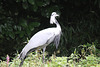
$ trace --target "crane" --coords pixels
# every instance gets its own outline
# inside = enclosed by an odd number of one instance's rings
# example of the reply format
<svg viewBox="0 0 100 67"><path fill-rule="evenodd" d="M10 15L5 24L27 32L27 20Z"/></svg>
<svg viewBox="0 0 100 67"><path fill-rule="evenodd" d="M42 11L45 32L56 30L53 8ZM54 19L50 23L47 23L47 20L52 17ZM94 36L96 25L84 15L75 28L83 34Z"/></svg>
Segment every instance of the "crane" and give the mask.
<svg viewBox="0 0 100 67"><path fill-rule="evenodd" d="M59 44L61 33L61 29L60 25L56 19L57 16L59 16L56 12L52 12L50 19L50 24L56 24L56 27L49 28L42 30L38 32L34 35L32 37L27 44L22 50L19 56L20 61L21 59L20 67L21 67L27 55L31 52L36 50L43 49L43 57L44 59L44 54L46 47L47 46L51 43L52 43L53 41L56 46L57 49Z"/></svg>

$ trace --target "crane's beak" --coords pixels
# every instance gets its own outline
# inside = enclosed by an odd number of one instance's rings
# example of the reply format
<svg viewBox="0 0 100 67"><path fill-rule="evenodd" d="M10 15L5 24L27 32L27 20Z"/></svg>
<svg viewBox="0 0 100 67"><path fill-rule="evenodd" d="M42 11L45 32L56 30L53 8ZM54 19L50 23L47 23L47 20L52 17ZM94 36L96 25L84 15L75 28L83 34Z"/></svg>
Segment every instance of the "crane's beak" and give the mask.
<svg viewBox="0 0 100 67"><path fill-rule="evenodd" d="M56 16L59 16L57 13Z"/></svg>

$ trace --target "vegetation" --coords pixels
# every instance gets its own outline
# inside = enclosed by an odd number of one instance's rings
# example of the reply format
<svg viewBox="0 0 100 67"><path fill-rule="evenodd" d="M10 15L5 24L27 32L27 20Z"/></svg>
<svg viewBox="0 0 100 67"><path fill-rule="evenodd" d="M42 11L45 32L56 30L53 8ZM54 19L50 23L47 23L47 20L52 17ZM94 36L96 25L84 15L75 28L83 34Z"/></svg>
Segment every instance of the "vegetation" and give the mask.
<svg viewBox="0 0 100 67"><path fill-rule="evenodd" d="M100 65L100 58L96 57L93 55L94 56L90 55L85 58L87 59L80 59L80 61L78 62L76 62L72 59L71 59L67 62L68 57L58 57L54 58L52 55L51 58L44 63L43 64L41 58L35 58L38 56L34 55L31 55L30 57L26 59L23 65L23 67L93 67L91 66L95 67L99 67ZM8 65L5 61L1 61L0 66L3 67L8 67L6 66L11 67L18 67L20 62L21 61L17 59L13 59L13 60L11 63L10 61Z"/></svg>
<svg viewBox="0 0 100 67"><path fill-rule="evenodd" d="M71 66L82 66L83 63L85 67L86 66L89 65L91 66L92 64L98 67L100 63L99 59L98 61L100 54L100 29L100 0L76 0L78 1L74 0L0 0L0 58L1 62L0 65L4 66L5 64L6 66L6 58L4 58L8 55L10 56L10 60L9 65L17 65L19 64L19 60L14 56L17 56L30 38L38 31L45 28L52 27L53 25L50 26L49 22L49 18L51 14L54 10L56 12L61 16L57 18L57 19L61 25L63 34L61 38L60 44L57 50L55 50L55 48L55 46L51 45L48 46L46 50L48 54L47 57L46 62L44 65L41 61L42 58L37 56L37 54L31 56L27 58L24 64L24 66L27 65L37 65L38 67L37 63L39 63L41 65L47 66L54 65L63 66L63 67L67 65ZM53 55L55 51L57 57L58 58L53 59L52 53ZM78 57L77 61L79 59L80 59L79 62L74 60L74 56ZM67 58L72 57L69 61L65 60L65 58L69 59ZM96 61L94 63L94 60L98 60ZM14 53L18 53L17 55ZM32 62L36 62L36 64L34 63ZM39 62L36 61L39 60ZM55 62L56 60L57 62L57 63ZM41 56L43 55L38 55ZM93 64L92 62L93 60ZM87 61L87 65L86 63Z"/></svg>
<svg viewBox="0 0 100 67"><path fill-rule="evenodd" d="M74 49L76 50L68 57L64 56L60 57L56 57L56 55L52 54L53 55L49 57L45 57L45 62L46 63L41 62L43 61L42 57L43 55L37 52L35 54L31 53L26 59L24 62L23 67L93 67L91 66L95 67L99 67L100 65L100 57L96 56L95 54L96 50L95 52L95 46L93 44L89 47L85 46L88 45L89 43L85 45L84 44L84 48L83 46L81 50L80 48L81 52L79 53L78 54L78 50ZM10 62L8 61L10 59L7 59L7 61L1 61L3 60L1 60L0 66L3 67L18 67L20 63L20 61L17 57L17 54L16 57ZM46 56L49 54L45 53L45 56ZM89 52L86 51L89 50Z"/></svg>

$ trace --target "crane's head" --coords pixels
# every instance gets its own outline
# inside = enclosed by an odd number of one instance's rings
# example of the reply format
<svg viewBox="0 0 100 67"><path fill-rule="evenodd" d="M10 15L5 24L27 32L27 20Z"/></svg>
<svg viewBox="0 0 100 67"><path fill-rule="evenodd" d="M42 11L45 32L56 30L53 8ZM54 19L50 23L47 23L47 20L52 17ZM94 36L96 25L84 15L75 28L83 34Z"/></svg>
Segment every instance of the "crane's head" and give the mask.
<svg viewBox="0 0 100 67"><path fill-rule="evenodd" d="M57 21L55 17L59 16L56 12L52 12L50 20L50 24L56 23L56 21Z"/></svg>
<svg viewBox="0 0 100 67"><path fill-rule="evenodd" d="M51 16L55 16L53 17L59 16L56 12L52 12Z"/></svg>

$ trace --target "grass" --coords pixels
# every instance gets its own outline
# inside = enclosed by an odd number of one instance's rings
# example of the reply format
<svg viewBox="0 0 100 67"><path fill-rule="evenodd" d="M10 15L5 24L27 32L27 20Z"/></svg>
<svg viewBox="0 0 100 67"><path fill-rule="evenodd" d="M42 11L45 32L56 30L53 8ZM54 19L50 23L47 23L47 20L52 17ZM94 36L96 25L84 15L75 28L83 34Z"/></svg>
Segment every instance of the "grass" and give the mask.
<svg viewBox="0 0 100 67"><path fill-rule="evenodd" d="M52 56L47 57L48 53L47 55L47 52L45 52L45 63L43 63L43 58L42 60L43 54L37 53L39 52L29 54L27 58L26 58L22 67L100 67L100 56L97 54L100 54L100 53L99 49L96 49L94 45L95 44L91 44L87 43L86 45L82 45L78 46L79 47L74 50L74 52L68 57L66 56L58 57L54 55L56 54L52 54ZM19 54L17 54L16 57L13 58L13 60L9 61L9 57L7 54L7 59L6 61L0 60L0 67L19 67L19 65L21 61L17 58Z"/></svg>
<svg viewBox="0 0 100 67"><path fill-rule="evenodd" d="M39 54L34 54L33 56L32 52L26 59L24 62L23 66L21 67L100 67L100 57L94 56L96 55L92 55L84 56L87 58L83 59L81 58L77 61L75 60L79 58L72 57L74 58L71 57L72 55L69 57L62 57L64 56L60 57L55 57L57 56L53 55L49 58L45 58L45 63L42 62L42 54L37 53ZM20 60L15 57L14 59L7 64L7 62L5 61L0 60L0 67L18 67L20 63Z"/></svg>

